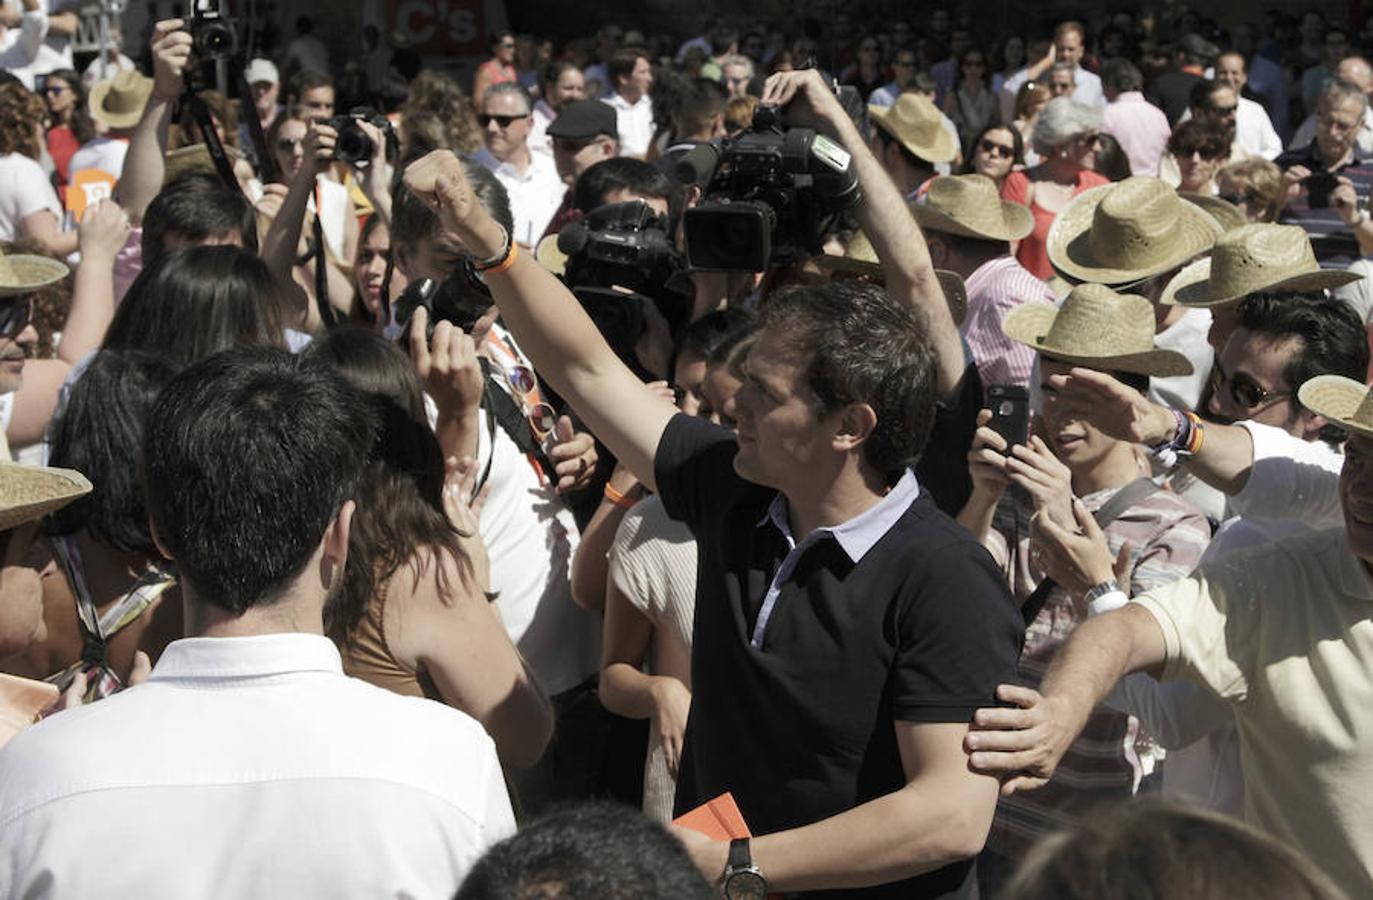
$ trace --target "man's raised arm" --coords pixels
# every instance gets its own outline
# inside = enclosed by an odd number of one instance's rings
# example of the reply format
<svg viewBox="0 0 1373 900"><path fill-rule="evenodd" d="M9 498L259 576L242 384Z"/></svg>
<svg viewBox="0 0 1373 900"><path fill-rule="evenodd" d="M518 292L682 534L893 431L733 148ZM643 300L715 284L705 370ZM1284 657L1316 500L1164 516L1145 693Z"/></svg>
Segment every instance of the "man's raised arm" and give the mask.
<svg viewBox="0 0 1373 900"><path fill-rule="evenodd" d="M653 460L664 429L677 410L666 398L644 386L616 356L568 288L527 254L511 248L516 257L509 267L497 266L484 273L502 317L541 376L568 402L589 428L647 487L656 488ZM456 156L443 149L429 153L405 169L404 183L416 196L432 205L446 230L477 260L498 260L510 239L476 198Z"/></svg>
<svg viewBox="0 0 1373 900"><path fill-rule="evenodd" d="M926 318L932 347L935 352L941 399L956 392L966 368L962 341L937 278L924 237L907 206L905 200L872 152L828 85L814 69L773 75L765 84L761 102L787 107L787 123L797 126L815 125L832 132L851 155L863 199L854 213L882 263L887 291L892 297L920 310Z"/></svg>

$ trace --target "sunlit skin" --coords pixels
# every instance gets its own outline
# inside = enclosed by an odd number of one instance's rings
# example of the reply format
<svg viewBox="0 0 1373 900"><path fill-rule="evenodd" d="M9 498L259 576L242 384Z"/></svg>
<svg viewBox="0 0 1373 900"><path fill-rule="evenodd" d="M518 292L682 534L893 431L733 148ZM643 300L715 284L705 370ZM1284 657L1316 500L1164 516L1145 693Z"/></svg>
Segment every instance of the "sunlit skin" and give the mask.
<svg viewBox="0 0 1373 900"><path fill-rule="evenodd" d="M301 119L289 119L280 124L277 132L276 141L272 149L285 182L290 183L299 172L304 160L304 142L309 126Z"/></svg>
<svg viewBox="0 0 1373 900"><path fill-rule="evenodd" d="M1129 451L1129 445L1108 436L1086 421L1064 412L1058 402L1058 391L1047 381L1052 375L1068 375L1073 365L1040 356L1042 414L1036 425L1036 432L1055 455L1074 473L1092 471L1102 464L1110 455Z"/></svg>
<svg viewBox="0 0 1373 900"><path fill-rule="evenodd" d="M1321 98L1318 108L1316 142L1321 156L1328 166L1332 167L1340 163L1352 152L1362 120L1364 107L1357 98L1351 97L1336 100L1327 95Z"/></svg>
<svg viewBox="0 0 1373 900"><path fill-rule="evenodd" d="M354 267L355 287L370 315L375 318L381 314L381 289L391 251L389 232L385 225L378 225L371 230L366 240L360 243ZM404 275L397 270L393 271L390 291L392 300L403 290L406 284Z"/></svg>
<svg viewBox="0 0 1373 900"><path fill-rule="evenodd" d="M37 342L38 335L33 325L29 323L13 338L0 337L0 394L7 394L18 390L22 384L26 351Z"/></svg>
<svg viewBox="0 0 1373 900"><path fill-rule="evenodd" d="M1302 339L1292 336L1276 339L1236 326L1216 361L1213 377L1215 386L1206 411L1221 422L1249 420L1284 429L1292 435L1305 438L1314 437L1325 421L1300 405L1293 390L1284 378L1283 369L1302 349ZM1231 382L1250 385L1271 396L1251 408L1236 402Z"/></svg>
<svg viewBox="0 0 1373 900"><path fill-rule="evenodd" d="M986 176L1000 183L1010 172L1014 163L1014 140L1009 128L996 128L987 131L979 141L973 152L973 164L975 172Z"/></svg>
<svg viewBox="0 0 1373 900"><path fill-rule="evenodd" d="M585 95L585 86L584 77L580 70L573 68L566 68L559 75L557 81L550 85L549 96L545 99L553 110L559 111L569 103L584 99Z"/></svg>
<svg viewBox="0 0 1373 900"><path fill-rule="evenodd" d="M329 118L334 115L335 103L335 91L333 87L327 85L314 88L303 92L298 102L301 114L309 121L316 121Z"/></svg>
<svg viewBox="0 0 1373 900"><path fill-rule="evenodd" d="M530 112L522 97L514 93L501 93L487 97L482 110L488 115L514 117L504 126L495 118L489 120L483 131L487 149L495 158L504 162L512 162L523 153L532 123Z"/></svg>
<svg viewBox="0 0 1373 900"><path fill-rule="evenodd" d="M1074 29L1068 29L1056 37L1054 45L1056 61L1068 63L1074 66L1079 64L1084 54L1084 48L1082 35Z"/></svg>

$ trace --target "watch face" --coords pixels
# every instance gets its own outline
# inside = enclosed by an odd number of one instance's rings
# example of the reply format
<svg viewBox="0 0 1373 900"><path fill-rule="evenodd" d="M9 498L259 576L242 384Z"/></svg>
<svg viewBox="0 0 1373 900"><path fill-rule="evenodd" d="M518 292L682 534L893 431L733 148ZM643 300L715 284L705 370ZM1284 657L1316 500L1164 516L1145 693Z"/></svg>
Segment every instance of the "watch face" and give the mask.
<svg viewBox="0 0 1373 900"><path fill-rule="evenodd" d="M724 890L725 897L729 900L764 900L767 894L767 882L757 870L746 869L731 873L725 881Z"/></svg>

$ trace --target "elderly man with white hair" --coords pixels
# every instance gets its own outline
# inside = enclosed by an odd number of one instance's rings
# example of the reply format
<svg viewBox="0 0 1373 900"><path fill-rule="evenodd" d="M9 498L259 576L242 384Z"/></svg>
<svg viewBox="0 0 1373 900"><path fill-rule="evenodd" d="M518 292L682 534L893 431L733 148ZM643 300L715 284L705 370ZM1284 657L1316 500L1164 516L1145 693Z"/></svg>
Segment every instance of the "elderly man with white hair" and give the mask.
<svg viewBox="0 0 1373 900"><path fill-rule="evenodd" d="M1077 195L1091 188L1109 183L1108 179L1093 170L1102 114L1100 109L1063 96L1054 98L1045 106L1038 119L1032 137L1033 148L1043 161L1028 170L1011 173L1002 185L1002 199L1028 206L1035 219L1034 230L1020 242L1016 257L1021 264L1044 282L1055 276L1046 252L1046 240L1055 218Z"/></svg>

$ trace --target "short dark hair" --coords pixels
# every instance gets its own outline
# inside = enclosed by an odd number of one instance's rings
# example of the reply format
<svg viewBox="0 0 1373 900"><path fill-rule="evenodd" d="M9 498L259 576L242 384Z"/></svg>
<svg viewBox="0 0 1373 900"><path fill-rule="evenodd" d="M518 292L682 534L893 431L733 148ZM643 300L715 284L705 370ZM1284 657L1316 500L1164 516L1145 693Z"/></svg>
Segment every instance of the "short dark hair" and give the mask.
<svg viewBox="0 0 1373 900"><path fill-rule="evenodd" d="M1133 175L1128 155L1113 135L1103 132L1098 135L1098 145L1094 165L1095 170L1114 182L1121 181Z"/></svg>
<svg viewBox="0 0 1373 900"><path fill-rule="evenodd" d="M298 102L304 93L322 87L336 88L335 83L331 75L315 70L306 68L299 71L291 79L289 84L288 97L294 102Z"/></svg>
<svg viewBox="0 0 1373 900"><path fill-rule="evenodd" d="M590 166L576 181L573 200L575 208L587 213L604 204L605 194L618 190L625 190L645 197L669 199L672 192L672 184L668 177L653 165L640 160L624 157L613 157Z"/></svg>
<svg viewBox="0 0 1373 900"><path fill-rule="evenodd" d="M226 351L189 366L164 389L150 415L143 450L143 477L152 524L163 547L169 551L196 603L215 606L236 615L275 602L308 563L342 504L352 496L375 433L374 417L337 372L306 368L286 350L258 347Z"/></svg>
<svg viewBox="0 0 1373 900"><path fill-rule="evenodd" d="M412 248L437 234L441 226L440 220L431 207L410 192L398 175L393 192L392 222L390 227L392 246L403 245ZM508 195L504 187L489 170L464 156L458 156L459 160L477 198L489 214L509 233L513 233L513 216Z"/></svg>
<svg viewBox="0 0 1373 900"><path fill-rule="evenodd" d="M676 347L675 355L679 358L685 354L707 361L724 346L736 343L740 336L749 334L754 328L756 318L750 310L740 307L728 307L715 310L688 324L683 330Z"/></svg>
<svg viewBox="0 0 1373 900"><path fill-rule="evenodd" d="M1336 374L1362 382L1366 379L1369 362L1368 338L1362 320L1346 300L1317 293L1274 292L1251 295L1239 303L1239 326L1275 341L1296 337L1301 339L1302 347L1283 368L1283 378L1290 390L1296 393L1306 381L1319 375Z"/></svg>
<svg viewBox="0 0 1373 900"><path fill-rule="evenodd" d="M760 309L759 331L778 332L796 352L808 356L804 379L816 397L817 415L827 415L851 403L865 403L876 412L877 426L863 446L863 459L892 484L919 459L933 423L937 387L936 374L925 321L918 313L890 298L881 286L849 280L789 288L769 297Z"/></svg>
<svg viewBox="0 0 1373 900"><path fill-rule="evenodd" d="M1194 119L1190 119L1176 126L1168 141L1167 148L1171 154L1186 157L1195 152L1200 153L1203 159L1222 160L1229 158L1230 146L1221 130L1217 126Z"/></svg>
<svg viewBox="0 0 1373 900"><path fill-rule="evenodd" d="M696 79L686 85L677 97L671 113L676 134L682 136L698 133L706 128L712 118L718 115L723 116L727 109L729 97L727 89L719 82L708 79Z"/></svg>
<svg viewBox="0 0 1373 900"><path fill-rule="evenodd" d="M1189 91L1188 104L1191 110L1210 110L1213 106L1212 95L1219 89L1230 89L1228 85L1213 80L1203 79L1194 83Z"/></svg>
<svg viewBox="0 0 1373 900"><path fill-rule="evenodd" d="M176 373L175 366L161 357L135 351L120 352L98 351L74 385L52 427L50 465L82 471L92 483L94 489L51 515L45 526L48 535L69 535L84 530L97 542L116 551L156 559L161 557L149 530L149 520L137 460L142 448L148 416L159 394Z"/></svg>
<svg viewBox="0 0 1373 900"><path fill-rule="evenodd" d="M168 236L175 234L194 244L218 235L238 233L243 246L254 253L258 251L258 237L254 209L240 191L227 187L218 176L203 172L187 172L164 186L146 208L142 223L142 261L145 268L164 255Z"/></svg>
<svg viewBox="0 0 1373 900"><path fill-rule="evenodd" d="M1005 131L1010 134L1013 147L1013 166L1023 166L1025 161L1024 156L1024 139L1019 129L1013 126L1004 125L997 122L985 126L973 136L971 140L963 147L963 154L964 162L959 174L976 174L975 162L973 157L980 143L990 131Z"/></svg>
<svg viewBox="0 0 1373 900"><path fill-rule="evenodd" d="M1122 58L1112 58L1103 63L1100 77L1104 89L1117 93L1123 93L1139 91L1143 90L1143 76L1139 69L1129 60Z"/></svg>
<svg viewBox="0 0 1373 900"><path fill-rule="evenodd" d="M612 900L708 900L719 895L701 875L679 841L635 809L606 801L597 801L554 811L523 827L518 833L491 847L471 868L454 900L527 900L537 897Z"/></svg>
<svg viewBox="0 0 1373 900"><path fill-rule="evenodd" d="M184 365L237 345L282 344L281 312L286 288L277 281L264 261L252 252L233 245L187 247L163 255L141 271L116 311L102 344L102 349L145 350Z"/></svg>
<svg viewBox="0 0 1373 900"><path fill-rule="evenodd" d="M612 87L618 86L620 77L627 78L631 76L638 60L642 58L651 61L650 53L644 47L623 46L616 49L607 63L607 71L612 83Z"/></svg>

